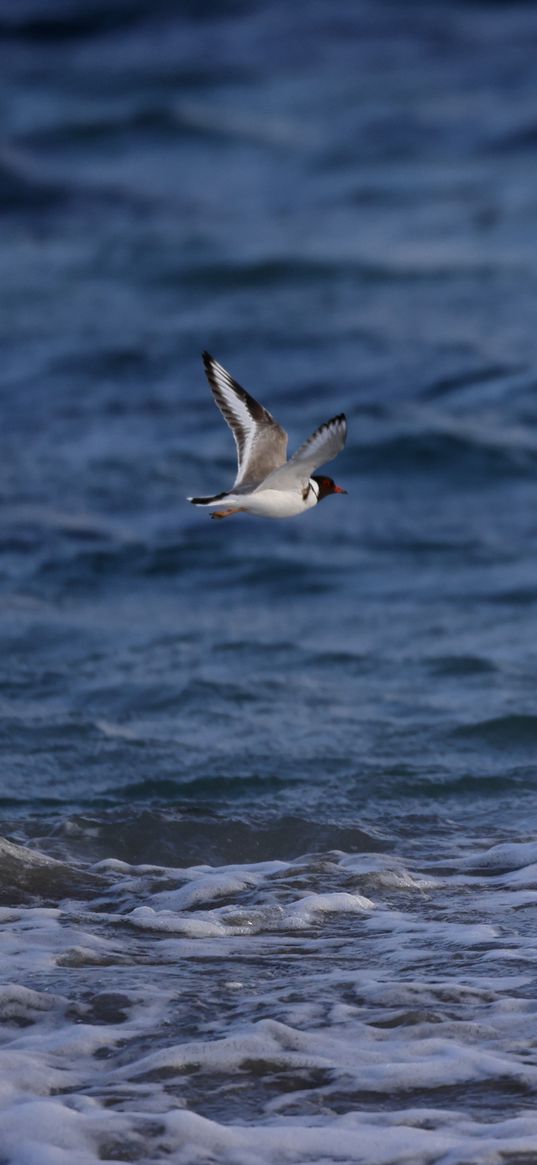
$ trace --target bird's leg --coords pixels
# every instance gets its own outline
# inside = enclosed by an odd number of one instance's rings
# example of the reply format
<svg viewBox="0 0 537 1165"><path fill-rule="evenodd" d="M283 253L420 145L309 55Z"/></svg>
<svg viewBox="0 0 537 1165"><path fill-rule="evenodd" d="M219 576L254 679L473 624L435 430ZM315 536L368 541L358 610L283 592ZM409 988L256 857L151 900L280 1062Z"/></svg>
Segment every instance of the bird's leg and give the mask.
<svg viewBox="0 0 537 1165"><path fill-rule="evenodd" d="M246 511L241 508L229 508L227 509L214 511L211 515L211 519L222 519L237 513Z"/></svg>

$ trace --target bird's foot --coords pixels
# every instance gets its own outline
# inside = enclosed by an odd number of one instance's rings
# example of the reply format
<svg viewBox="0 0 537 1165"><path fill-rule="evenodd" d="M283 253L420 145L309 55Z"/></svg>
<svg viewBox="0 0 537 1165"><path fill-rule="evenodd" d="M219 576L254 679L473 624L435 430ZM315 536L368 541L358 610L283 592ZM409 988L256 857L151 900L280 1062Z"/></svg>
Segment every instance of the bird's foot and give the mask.
<svg viewBox="0 0 537 1165"><path fill-rule="evenodd" d="M211 519L221 519L243 511L238 508L229 508L227 509L214 511L211 515Z"/></svg>

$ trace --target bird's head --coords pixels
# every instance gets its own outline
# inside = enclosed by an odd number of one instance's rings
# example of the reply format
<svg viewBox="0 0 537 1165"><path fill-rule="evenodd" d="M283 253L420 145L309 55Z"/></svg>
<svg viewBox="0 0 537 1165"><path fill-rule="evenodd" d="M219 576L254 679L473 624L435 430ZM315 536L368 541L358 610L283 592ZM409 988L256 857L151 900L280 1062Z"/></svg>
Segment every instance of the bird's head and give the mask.
<svg viewBox="0 0 537 1165"><path fill-rule="evenodd" d="M345 489L335 484L332 478L324 475L317 476L313 476L312 480L317 483L319 492L318 497L318 501L331 494L344 494L348 493Z"/></svg>

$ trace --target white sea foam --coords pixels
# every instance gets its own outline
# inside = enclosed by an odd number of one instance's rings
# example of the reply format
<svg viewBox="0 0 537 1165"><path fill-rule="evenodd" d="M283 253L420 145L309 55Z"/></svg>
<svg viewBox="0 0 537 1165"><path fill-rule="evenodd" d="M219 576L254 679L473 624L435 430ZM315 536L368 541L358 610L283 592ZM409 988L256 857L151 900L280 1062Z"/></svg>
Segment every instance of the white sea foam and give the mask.
<svg viewBox="0 0 537 1165"><path fill-rule="evenodd" d="M212 1155L213 1159L235 1165L273 1165L277 1162L299 1162L319 1165L330 1162L366 1162L370 1165L416 1165L420 1162L442 1161L442 1165L459 1165L470 1149L475 1165L500 1162L504 1150L520 1154L534 1152L537 1118L500 1122L493 1126L463 1119L458 1130L440 1117L440 1128L431 1127L431 1114L400 1113L391 1116L362 1113L327 1121L324 1127L295 1122L255 1129L230 1128L205 1120L193 1113L175 1112L167 1120L167 1148L179 1151L178 1165L189 1165L200 1158L200 1152Z"/></svg>
<svg viewBox="0 0 537 1165"><path fill-rule="evenodd" d="M504 851L483 873L478 852L438 879L379 854L313 856L292 861L172 868L101 861L98 872L108 888L96 885L93 898L2 909L0 935L3 971L10 978L0 989L0 1144L8 1165L93 1165L102 1159L134 1159L154 1165L165 1155L179 1165L212 1161L232 1165L327 1165L367 1161L369 1165L460 1165L462 1159L485 1165L534 1150L537 1119L524 1113L525 1099L537 1089L537 1015L530 989L535 952L530 930L518 926L511 907L533 908L534 892L524 886L520 852ZM481 1098L474 1120L472 1090ZM530 872L535 855L526 849Z"/></svg>
<svg viewBox="0 0 537 1165"><path fill-rule="evenodd" d="M245 908L227 906L204 912L203 916L191 912L184 914L151 906L137 907L125 918L132 926L183 934L190 937L212 937L251 934L266 930L296 930L310 927L320 922L324 915L339 914L359 914L374 909L374 902L360 895L346 893L307 894L285 907L277 904L268 906ZM256 884L255 879L249 880L247 876L241 880L233 877L228 879L204 878L198 883L175 892L167 892L154 896L157 904L172 902L190 906L194 903L209 902L237 890L241 891Z"/></svg>
<svg viewBox="0 0 537 1165"><path fill-rule="evenodd" d="M529 842L511 842L494 845L488 849L472 855L460 863L470 869L504 872L537 866L537 841Z"/></svg>

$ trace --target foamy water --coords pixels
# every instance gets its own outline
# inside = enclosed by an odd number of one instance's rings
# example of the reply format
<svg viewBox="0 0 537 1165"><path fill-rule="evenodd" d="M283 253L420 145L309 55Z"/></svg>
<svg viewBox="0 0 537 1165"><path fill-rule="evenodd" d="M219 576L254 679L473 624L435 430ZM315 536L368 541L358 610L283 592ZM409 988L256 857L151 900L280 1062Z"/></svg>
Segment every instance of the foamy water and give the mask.
<svg viewBox="0 0 537 1165"><path fill-rule="evenodd" d="M295 860L177 869L104 860L83 872L93 891L49 906L2 907L1 1081L0 1141L5 1159L24 1165L110 1160L156 1162L282 1162L491 1162L531 1158L537 1134L533 1100L537 1083L537 1007L533 996L535 940L532 922L537 902L537 843L511 844L468 850L447 868L445 860L411 863L386 854L313 853ZM13 846L7 856L30 876L71 878L69 868L35 860L28 868L26 850Z"/></svg>

